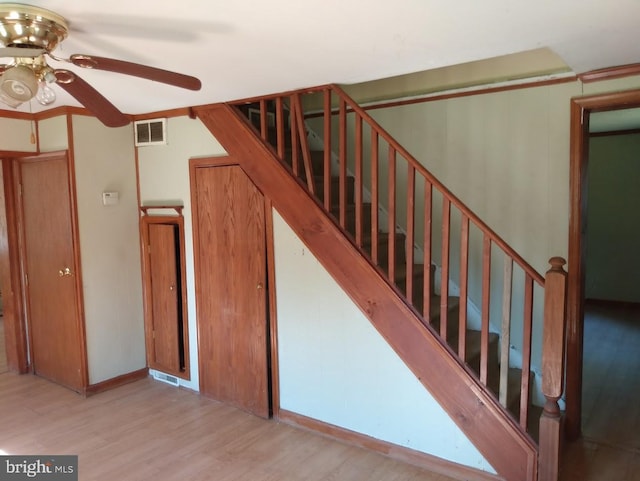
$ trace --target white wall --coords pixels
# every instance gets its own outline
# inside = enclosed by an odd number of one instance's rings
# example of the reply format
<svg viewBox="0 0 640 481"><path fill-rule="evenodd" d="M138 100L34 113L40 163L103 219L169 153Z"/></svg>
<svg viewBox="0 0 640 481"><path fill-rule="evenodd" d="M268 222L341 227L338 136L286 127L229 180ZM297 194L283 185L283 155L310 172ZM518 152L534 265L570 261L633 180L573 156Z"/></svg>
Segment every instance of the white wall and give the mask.
<svg viewBox="0 0 640 481"><path fill-rule="evenodd" d="M89 375L89 382L93 384L146 367L141 277L140 250L135 163L132 127L108 128L92 117L73 116L73 136L74 140L77 206L79 228ZM119 192L119 204L111 206L102 205L102 194L105 190Z"/></svg>
<svg viewBox="0 0 640 481"><path fill-rule="evenodd" d="M68 148L67 117L66 115L61 115L61 116L49 118L38 122L38 133L39 147L41 152L49 152L69 149Z"/></svg>
<svg viewBox="0 0 640 481"><path fill-rule="evenodd" d="M193 258L193 247L191 213L189 169L189 158L196 157L222 155L226 152L199 120L194 120L187 117L168 118L167 133L168 145L138 147L140 190L141 201L143 205L156 202L184 204L186 276L190 361L191 381L180 381L182 385L195 390L199 389L196 315Z"/></svg>
<svg viewBox="0 0 640 481"><path fill-rule="evenodd" d="M482 456L344 292L278 214L274 211L275 256L278 323L279 375L281 408L373 437L478 469L495 472Z"/></svg>
<svg viewBox="0 0 640 481"><path fill-rule="evenodd" d="M26 151L31 152L36 150L36 144L31 144L31 134L34 128L33 123L29 121L16 119L4 118L0 117L0 150L15 151Z"/></svg>

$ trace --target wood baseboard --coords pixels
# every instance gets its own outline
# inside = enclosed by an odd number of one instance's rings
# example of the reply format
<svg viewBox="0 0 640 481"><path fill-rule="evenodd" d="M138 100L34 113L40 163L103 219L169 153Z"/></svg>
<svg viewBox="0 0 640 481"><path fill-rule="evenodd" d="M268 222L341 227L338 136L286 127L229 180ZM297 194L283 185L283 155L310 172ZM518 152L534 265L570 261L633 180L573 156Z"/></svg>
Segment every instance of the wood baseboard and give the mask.
<svg viewBox="0 0 640 481"><path fill-rule="evenodd" d="M84 393L87 396L91 396L114 388L148 377L148 368L144 368L139 370L128 373L94 384L87 386Z"/></svg>
<svg viewBox="0 0 640 481"><path fill-rule="evenodd" d="M286 410L279 409L278 421L300 428L309 430L349 444L377 452L396 460L408 463L426 470L462 481L498 481L504 479L499 476L439 458L425 453L384 441L337 426Z"/></svg>

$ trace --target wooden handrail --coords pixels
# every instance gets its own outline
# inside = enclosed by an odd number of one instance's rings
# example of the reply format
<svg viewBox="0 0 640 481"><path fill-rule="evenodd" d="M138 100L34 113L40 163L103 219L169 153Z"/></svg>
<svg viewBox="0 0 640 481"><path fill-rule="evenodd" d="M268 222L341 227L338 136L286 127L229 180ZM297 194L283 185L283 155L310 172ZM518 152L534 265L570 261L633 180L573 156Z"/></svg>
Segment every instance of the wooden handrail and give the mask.
<svg viewBox="0 0 640 481"><path fill-rule="evenodd" d="M338 85L332 85L332 90L340 95L341 98L345 99L348 106L364 120L391 146L410 164L435 187L457 208L464 214L499 247L510 257L514 259L532 279L540 285L544 287L544 278L525 260L496 233L433 175L405 149L383 128L363 109L350 99L350 98Z"/></svg>
<svg viewBox="0 0 640 481"><path fill-rule="evenodd" d="M376 135L384 139L391 146L415 168L416 172L420 174L441 192L444 197L448 198L450 202L464 214L498 246L530 275L534 281L544 287L544 278L496 233L445 186L405 149L361 107L351 100L344 90L334 84L307 89L290 91L272 95L239 100L233 104L238 105L254 103L263 100L274 100L296 94L314 94L326 92L333 92L343 99L352 111L358 114L371 128ZM325 121L327 118L327 108L325 104Z"/></svg>

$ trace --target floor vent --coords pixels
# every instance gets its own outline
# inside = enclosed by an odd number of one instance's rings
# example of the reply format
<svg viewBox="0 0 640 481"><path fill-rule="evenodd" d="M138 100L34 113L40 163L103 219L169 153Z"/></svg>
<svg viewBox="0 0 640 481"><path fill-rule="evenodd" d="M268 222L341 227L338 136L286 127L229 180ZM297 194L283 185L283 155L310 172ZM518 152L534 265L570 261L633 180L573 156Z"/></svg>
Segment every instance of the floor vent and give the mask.
<svg viewBox="0 0 640 481"><path fill-rule="evenodd" d="M161 381L170 384L174 386L179 386L179 380L176 376L172 376L161 372L155 371L153 373L153 378L159 381Z"/></svg>

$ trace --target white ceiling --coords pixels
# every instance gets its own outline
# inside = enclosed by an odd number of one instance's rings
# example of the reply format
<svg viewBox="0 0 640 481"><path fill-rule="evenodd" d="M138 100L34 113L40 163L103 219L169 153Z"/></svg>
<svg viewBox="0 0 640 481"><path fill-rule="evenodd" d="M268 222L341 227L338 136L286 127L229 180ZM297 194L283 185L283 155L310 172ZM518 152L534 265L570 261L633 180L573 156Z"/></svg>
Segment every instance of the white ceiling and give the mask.
<svg viewBox="0 0 640 481"><path fill-rule="evenodd" d="M135 114L193 105L207 104L332 83L356 83L494 57L544 47L550 48L576 73L613 66L640 62L640 43L638 39L640 0L542 0L534 1L500 0L328 0L311 2L303 0L112 0L101 2L86 0L29 0L29 4L47 8L66 18L70 25L70 35L54 53L61 57L83 53L137 62L196 76L203 81L202 91L192 92L110 72L86 70L70 66L125 113ZM55 85L58 100L55 105L80 105ZM43 108L33 100L31 110L37 111ZM52 61L54 67L64 66ZM29 111L29 105L19 109Z"/></svg>

